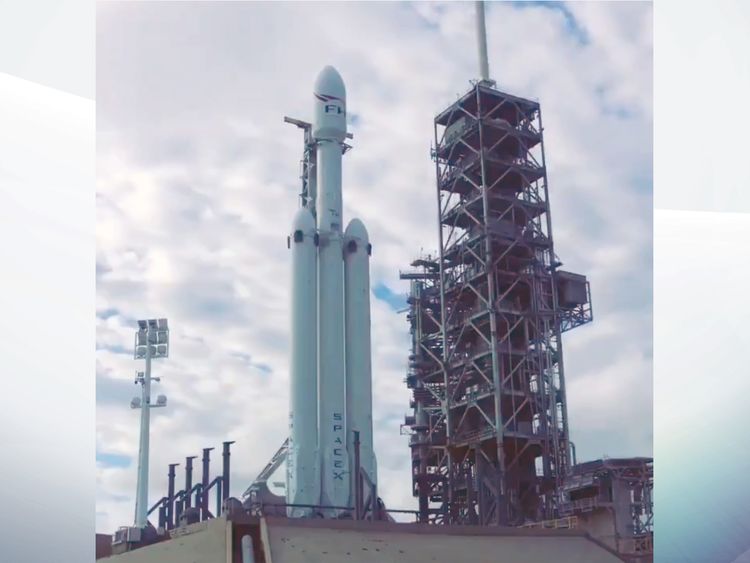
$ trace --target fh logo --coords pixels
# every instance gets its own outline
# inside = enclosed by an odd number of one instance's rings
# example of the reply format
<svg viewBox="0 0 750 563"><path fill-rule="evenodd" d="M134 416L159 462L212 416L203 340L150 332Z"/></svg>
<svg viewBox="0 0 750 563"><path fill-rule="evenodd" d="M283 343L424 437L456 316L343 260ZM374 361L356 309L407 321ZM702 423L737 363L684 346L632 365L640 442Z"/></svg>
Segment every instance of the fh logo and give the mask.
<svg viewBox="0 0 750 563"><path fill-rule="evenodd" d="M340 98L334 96L314 93L315 97L320 101L324 102L324 114L333 113L337 115L341 115L345 113L343 106L343 100ZM332 102L339 102L335 103Z"/></svg>

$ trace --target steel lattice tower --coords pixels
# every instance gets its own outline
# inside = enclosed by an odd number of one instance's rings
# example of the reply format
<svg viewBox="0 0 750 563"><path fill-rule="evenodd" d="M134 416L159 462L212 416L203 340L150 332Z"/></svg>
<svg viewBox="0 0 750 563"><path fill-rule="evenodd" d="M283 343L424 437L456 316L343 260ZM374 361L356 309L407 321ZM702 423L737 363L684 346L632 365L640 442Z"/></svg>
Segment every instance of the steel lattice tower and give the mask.
<svg viewBox="0 0 750 563"><path fill-rule="evenodd" d="M561 333L592 320L589 285L585 277L560 270L553 243L539 103L500 92L490 80L483 80L434 119L435 147L432 154L436 168L439 227L439 256L417 260L402 278L411 279L409 322L412 330L412 349L407 384L413 391L413 415L405 419L411 438L414 495L418 497L421 521L512 525L557 516L562 482L571 465Z"/></svg>

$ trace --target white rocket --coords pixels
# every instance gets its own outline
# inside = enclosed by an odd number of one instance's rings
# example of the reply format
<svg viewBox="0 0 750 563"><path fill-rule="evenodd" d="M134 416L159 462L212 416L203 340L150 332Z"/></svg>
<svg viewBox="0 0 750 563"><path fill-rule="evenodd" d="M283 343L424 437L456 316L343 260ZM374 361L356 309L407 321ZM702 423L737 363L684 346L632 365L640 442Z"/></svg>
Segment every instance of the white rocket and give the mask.
<svg viewBox="0 0 750 563"><path fill-rule="evenodd" d="M292 252L292 280L290 440L287 458L287 503L342 507L353 506L355 489L353 431L360 431L360 464L372 484L376 484L376 465L373 451L369 281L369 258L371 249L364 223L354 218L344 232L342 228L342 158L346 133L346 93L342 78L333 67L327 66L318 74L314 91L314 119L312 130L316 161L310 168L315 176L307 179L312 198L297 212L290 241ZM310 508L290 508L287 515L298 517L313 514ZM339 516L343 510L330 509L321 511L326 516Z"/></svg>

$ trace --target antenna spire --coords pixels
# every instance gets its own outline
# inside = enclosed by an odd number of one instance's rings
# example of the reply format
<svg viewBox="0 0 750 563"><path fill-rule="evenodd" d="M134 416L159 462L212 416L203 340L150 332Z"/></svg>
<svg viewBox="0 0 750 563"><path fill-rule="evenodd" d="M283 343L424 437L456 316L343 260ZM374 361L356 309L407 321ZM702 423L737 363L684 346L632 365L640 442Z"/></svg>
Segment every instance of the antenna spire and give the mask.
<svg viewBox="0 0 750 563"><path fill-rule="evenodd" d="M479 59L480 78L482 82L490 82L489 73L489 69L487 49L487 38L485 22L485 12L484 1L478 0L475 3L477 35L477 40Z"/></svg>

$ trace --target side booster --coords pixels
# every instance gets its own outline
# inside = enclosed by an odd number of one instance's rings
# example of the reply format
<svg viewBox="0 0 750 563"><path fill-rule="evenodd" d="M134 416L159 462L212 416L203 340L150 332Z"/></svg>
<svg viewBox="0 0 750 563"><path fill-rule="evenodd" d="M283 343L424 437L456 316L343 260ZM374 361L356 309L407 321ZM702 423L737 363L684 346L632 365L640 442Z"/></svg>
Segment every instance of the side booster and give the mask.
<svg viewBox="0 0 750 563"><path fill-rule="evenodd" d="M315 186L315 201L306 200L294 219L291 241L292 255L292 289L290 439L287 461L287 503L336 507L319 511L324 516L341 516L345 507L353 506L355 489L353 431L359 431L361 466L370 482L376 484L376 468L373 450L369 280L369 260L371 249L366 229L360 220L353 219L344 232L342 228L342 158L346 133L346 95L343 80L333 67L327 66L318 74L314 91L315 105L312 137L315 147L314 178L308 178L308 185ZM290 507L287 514L292 517L313 516L312 508Z"/></svg>

